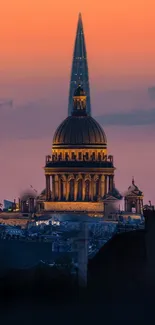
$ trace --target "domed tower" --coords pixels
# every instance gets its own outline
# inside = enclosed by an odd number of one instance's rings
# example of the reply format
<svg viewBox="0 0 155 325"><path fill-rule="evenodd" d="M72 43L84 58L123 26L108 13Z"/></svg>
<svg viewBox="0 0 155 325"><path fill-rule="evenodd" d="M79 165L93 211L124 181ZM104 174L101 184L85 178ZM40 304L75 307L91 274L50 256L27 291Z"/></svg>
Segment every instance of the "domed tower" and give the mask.
<svg viewBox="0 0 155 325"><path fill-rule="evenodd" d="M114 171L113 158L111 155L107 157L107 141L105 133L102 128L96 120L87 114L86 103L86 95L80 84L75 91L73 98L73 107L71 116L67 117L58 127L53 137L52 156L47 156L46 159L45 171L46 183L46 200L44 204L45 210L49 211L62 212L67 211L86 212L90 215L103 215L104 207L104 203L103 199L107 192L112 191L113 187ZM52 196L51 193L51 181L52 183Z"/></svg>
<svg viewBox="0 0 155 325"><path fill-rule="evenodd" d="M134 177L132 180L132 186L131 184L128 188L128 190L124 198L125 204L125 212L132 212L140 214L144 213L143 212L143 197L144 197L143 193L138 187L135 183Z"/></svg>

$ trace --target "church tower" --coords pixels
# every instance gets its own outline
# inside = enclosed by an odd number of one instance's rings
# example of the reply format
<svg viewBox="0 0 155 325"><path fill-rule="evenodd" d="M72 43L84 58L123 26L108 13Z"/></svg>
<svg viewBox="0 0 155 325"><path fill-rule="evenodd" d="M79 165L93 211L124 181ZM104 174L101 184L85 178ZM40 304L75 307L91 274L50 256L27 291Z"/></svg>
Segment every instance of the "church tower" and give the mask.
<svg viewBox="0 0 155 325"><path fill-rule="evenodd" d="M124 198L125 202L125 212L129 212L141 214L143 213L143 192L139 190L139 188L135 185L135 181L133 177L132 181L132 185L130 186L129 187L127 192Z"/></svg>
<svg viewBox="0 0 155 325"><path fill-rule="evenodd" d="M86 213L90 216L103 216L104 212L104 198L108 192L112 193L113 191L114 173L115 169L113 161L113 156L107 154L107 139L104 131L98 122L87 113L87 97L85 92L81 85L79 85L74 92L72 100L72 109L71 116L67 117L58 127L55 132L52 145L52 156L46 156L45 172L46 186L44 208L47 211L59 213L70 212ZM52 186L52 194L51 191L51 184Z"/></svg>
<svg viewBox="0 0 155 325"><path fill-rule="evenodd" d="M90 97L87 58L81 13L79 17L74 53L70 88L68 117L63 120L57 128L54 134L52 144L52 154L46 156L45 164L44 168L46 187L38 201L38 210L43 210L52 213L83 213L89 216L104 216L105 210L105 200L108 194L115 196L114 189L114 177L115 169L113 156L108 154L107 139L105 132L99 123L91 116Z"/></svg>
<svg viewBox="0 0 155 325"><path fill-rule="evenodd" d="M77 30L75 42L73 58L71 75L70 86L69 95L68 112L68 116L70 116L72 112L73 103L73 99L74 93L79 84L82 86L85 91L87 95L87 104L86 102L87 110L87 115L91 115L90 91L89 82L89 76L88 69L87 56L85 40L82 18L81 14L80 13L79 16Z"/></svg>

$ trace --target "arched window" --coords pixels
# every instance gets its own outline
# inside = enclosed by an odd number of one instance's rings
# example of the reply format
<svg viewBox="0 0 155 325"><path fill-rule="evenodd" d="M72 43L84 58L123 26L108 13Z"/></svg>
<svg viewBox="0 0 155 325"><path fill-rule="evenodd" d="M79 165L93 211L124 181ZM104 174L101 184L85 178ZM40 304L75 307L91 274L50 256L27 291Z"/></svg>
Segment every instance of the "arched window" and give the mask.
<svg viewBox="0 0 155 325"><path fill-rule="evenodd" d="M74 179L71 179L70 181L70 185L69 198L70 201L74 201Z"/></svg>
<svg viewBox="0 0 155 325"><path fill-rule="evenodd" d="M90 200L90 182L91 181L87 180L85 182L85 200L88 201Z"/></svg>
<svg viewBox="0 0 155 325"><path fill-rule="evenodd" d="M136 206L136 202L134 201L133 200L131 204L132 208L135 208Z"/></svg>
<svg viewBox="0 0 155 325"><path fill-rule="evenodd" d="M77 199L80 201L82 201L82 179L79 179L78 184L78 188Z"/></svg>
<svg viewBox="0 0 155 325"><path fill-rule="evenodd" d="M136 213L136 202L134 200L131 205L131 211L132 213Z"/></svg>

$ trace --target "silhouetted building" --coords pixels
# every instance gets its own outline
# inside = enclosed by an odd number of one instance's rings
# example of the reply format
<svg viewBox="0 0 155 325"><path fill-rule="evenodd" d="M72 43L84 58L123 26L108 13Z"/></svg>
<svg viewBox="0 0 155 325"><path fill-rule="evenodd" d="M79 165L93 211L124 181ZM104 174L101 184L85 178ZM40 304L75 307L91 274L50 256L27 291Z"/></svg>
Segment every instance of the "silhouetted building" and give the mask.
<svg viewBox="0 0 155 325"><path fill-rule="evenodd" d="M14 202L8 200L4 200L4 204L3 202L4 208L5 210L12 209L13 209L13 206Z"/></svg>
<svg viewBox="0 0 155 325"><path fill-rule="evenodd" d="M115 213L120 212L121 206L120 204L123 197L122 196L118 190L116 189L115 184L116 183L113 183L113 187L111 191L110 187L107 194L106 193L103 199L104 199L104 215L107 217L109 217L111 213Z"/></svg>
<svg viewBox="0 0 155 325"><path fill-rule="evenodd" d="M33 213L35 210L35 199L32 197L28 197L27 199L23 200L21 200L20 204L21 208L21 212L24 213Z"/></svg>

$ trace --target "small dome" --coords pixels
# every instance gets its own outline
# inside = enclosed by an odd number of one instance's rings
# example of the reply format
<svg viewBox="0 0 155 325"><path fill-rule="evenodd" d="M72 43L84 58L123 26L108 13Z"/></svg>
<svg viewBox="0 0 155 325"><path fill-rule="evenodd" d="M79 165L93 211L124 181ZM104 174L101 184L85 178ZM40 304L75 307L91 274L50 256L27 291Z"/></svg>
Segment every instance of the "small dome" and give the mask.
<svg viewBox="0 0 155 325"><path fill-rule="evenodd" d="M97 121L90 116L69 116L63 121L57 129L54 135L53 140L53 146L61 145L61 146L65 145L69 146L69 145L73 146L84 145L98 146L97 145L105 147L107 143L106 135L105 134L103 130Z"/></svg>
<svg viewBox="0 0 155 325"><path fill-rule="evenodd" d="M133 194L134 195L140 196L144 194L143 193L138 187L135 183L134 178L132 180L132 186L131 184L128 188L128 192L127 190L126 196L128 196L129 194L129 196Z"/></svg>

